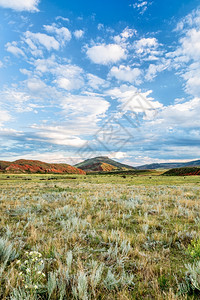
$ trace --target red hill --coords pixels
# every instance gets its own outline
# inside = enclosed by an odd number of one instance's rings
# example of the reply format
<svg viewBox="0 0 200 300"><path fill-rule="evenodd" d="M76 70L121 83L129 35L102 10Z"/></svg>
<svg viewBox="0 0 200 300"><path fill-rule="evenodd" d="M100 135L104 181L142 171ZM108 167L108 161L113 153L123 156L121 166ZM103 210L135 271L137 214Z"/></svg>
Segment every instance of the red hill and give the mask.
<svg viewBox="0 0 200 300"><path fill-rule="evenodd" d="M13 162L1 161L0 162L0 172L9 173L42 173L42 174L47 173L51 173L66 174L64 173L73 174L86 174L85 171L67 164L62 164L52 163L52 164L39 161L35 160L25 160L21 159Z"/></svg>

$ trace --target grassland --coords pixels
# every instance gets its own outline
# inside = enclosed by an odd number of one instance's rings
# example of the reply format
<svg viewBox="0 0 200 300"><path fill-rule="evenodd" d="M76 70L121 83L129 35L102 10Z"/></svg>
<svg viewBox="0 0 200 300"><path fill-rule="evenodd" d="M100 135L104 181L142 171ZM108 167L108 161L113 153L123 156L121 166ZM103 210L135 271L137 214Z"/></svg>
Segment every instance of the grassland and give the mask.
<svg viewBox="0 0 200 300"><path fill-rule="evenodd" d="M196 176L180 177L159 176L160 173L152 173L137 176L131 175L69 175L14 175L0 174L0 299L23 300L28 299L122 299L200 299L200 177Z"/></svg>

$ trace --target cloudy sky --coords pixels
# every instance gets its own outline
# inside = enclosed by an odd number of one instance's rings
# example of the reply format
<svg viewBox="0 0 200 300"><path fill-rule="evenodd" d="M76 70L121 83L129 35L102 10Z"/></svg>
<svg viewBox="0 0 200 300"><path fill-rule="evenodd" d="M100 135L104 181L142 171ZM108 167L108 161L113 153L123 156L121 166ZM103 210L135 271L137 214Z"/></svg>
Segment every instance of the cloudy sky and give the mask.
<svg viewBox="0 0 200 300"><path fill-rule="evenodd" d="M71 164L92 156L107 155L120 161L136 165L153 162L183 161L200 159L200 7L197 0L154 0L150 1L136 0L84 0L69 1L59 0L0 0L0 153L0 160L14 160L19 158L38 159L49 162L65 162Z"/></svg>

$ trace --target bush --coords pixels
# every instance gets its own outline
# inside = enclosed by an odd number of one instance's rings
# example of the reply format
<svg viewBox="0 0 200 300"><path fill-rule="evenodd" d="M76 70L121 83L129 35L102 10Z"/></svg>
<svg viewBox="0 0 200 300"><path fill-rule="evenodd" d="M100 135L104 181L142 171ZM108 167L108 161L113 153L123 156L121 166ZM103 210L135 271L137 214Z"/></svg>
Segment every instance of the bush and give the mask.
<svg viewBox="0 0 200 300"><path fill-rule="evenodd" d="M200 239L196 240L195 240L191 242L191 246L190 244L188 248L188 253L190 254L193 259L200 259Z"/></svg>

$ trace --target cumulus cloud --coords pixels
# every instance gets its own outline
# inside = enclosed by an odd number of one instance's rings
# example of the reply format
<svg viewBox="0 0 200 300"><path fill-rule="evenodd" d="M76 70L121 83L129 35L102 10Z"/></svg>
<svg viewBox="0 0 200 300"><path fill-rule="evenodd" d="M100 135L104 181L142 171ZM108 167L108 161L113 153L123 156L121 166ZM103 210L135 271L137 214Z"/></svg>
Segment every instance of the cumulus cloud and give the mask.
<svg viewBox="0 0 200 300"><path fill-rule="evenodd" d="M61 145L73 147L81 147L86 141L80 138L81 137L74 136L71 134L69 134L69 130L67 130L67 127L59 126L43 126L34 125L33 124L32 129L38 130L34 133L35 137L33 137L39 141L45 142L58 145Z"/></svg>
<svg viewBox="0 0 200 300"><path fill-rule="evenodd" d="M83 37L84 33L84 31L82 30L77 30L75 31L74 32L74 36L77 38L75 39L79 39Z"/></svg>
<svg viewBox="0 0 200 300"><path fill-rule="evenodd" d="M91 96L74 95L70 95L70 96L64 98L62 102L62 106L66 114L67 113L73 113L73 116L86 121L88 124L88 120L95 122L99 116L104 115L107 110L109 107L109 102L105 100L101 97Z"/></svg>
<svg viewBox="0 0 200 300"><path fill-rule="evenodd" d="M139 14L143 15L147 9L148 7L149 6L153 3L148 1L150 0L146 1L140 0L138 1L136 1L136 3L129 5L131 6L139 12Z"/></svg>
<svg viewBox="0 0 200 300"><path fill-rule="evenodd" d="M189 94L195 96L199 96L200 89L199 87L200 65L199 60L200 62L200 9L198 9L193 11L179 22L176 28L176 31L180 31L181 37L179 40L179 44L174 52L167 53L167 57L173 59L173 67L180 70L179 74L185 81L185 91Z"/></svg>
<svg viewBox="0 0 200 300"><path fill-rule="evenodd" d="M136 51L136 53L141 54L148 54L152 49L153 48L157 48L158 44L157 39L155 38L143 38L135 42L134 46Z"/></svg>
<svg viewBox="0 0 200 300"><path fill-rule="evenodd" d="M60 46L58 41L52 36L46 35L48 34L38 33L33 33L29 31L28 31L24 34L25 38L25 41L30 44L29 40L30 41L31 39L32 45L33 48L35 44L41 46L45 47L48 51L52 50L58 50Z"/></svg>
<svg viewBox="0 0 200 300"><path fill-rule="evenodd" d="M0 112L1 116L0 121L0 127L3 126L4 123L10 121L11 120L11 116L8 111L1 109L1 106L0 108Z"/></svg>
<svg viewBox="0 0 200 300"><path fill-rule="evenodd" d="M168 68L170 64L170 60L162 59L160 63L156 64L150 64L147 70L146 69L145 79L148 81L152 81L157 75L159 73L163 71Z"/></svg>
<svg viewBox="0 0 200 300"><path fill-rule="evenodd" d="M57 15L56 20L60 20L68 22L70 21L69 18L64 17L60 16L58 16Z"/></svg>
<svg viewBox="0 0 200 300"><path fill-rule="evenodd" d="M38 59L34 60L35 74L38 76L44 76L44 74L47 74L51 76L52 83L54 83L57 87L61 89L70 91L73 90L77 90L84 86L84 73L83 69L75 65L68 64L64 63L58 63L54 55L47 59Z"/></svg>
<svg viewBox="0 0 200 300"><path fill-rule="evenodd" d="M93 88L94 89L98 89L103 87L107 87L108 85L108 83L106 81L99 77L95 75L89 73L88 75L87 73L87 77L89 86Z"/></svg>
<svg viewBox="0 0 200 300"><path fill-rule="evenodd" d="M27 81L27 86L29 90L33 92L37 92L42 90L46 88L46 84L41 80L38 78L29 78Z"/></svg>
<svg viewBox="0 0 200 300"><path fill-rule="evenodd" d="M142 73L140 69L138 68L131 68L128 66L120 65L119 67L113 66L115 67L112 67L109 73L110 76L115 78L121 81L124 81L129 82L136 85L141 83L141 73Z"/></svg>
<svg viewBox="0 0 200 300"><path fill-rule="evenodd" d="M115 42L115 43L120 44L120 43L124 43L130 38L131 38L137 34L137 31L134 29L127 27L121 32L122 33L113 37L115 38L113 38Z"/></svg>
<svg viewBox="0 0 200 300"><path fill-rule="evenodd" d="M0 60L0 68L4 67L3 66L3 64Z"/></svg>
<svg viewBox="0 0 200 300"><path fill-rule="evenodd" d="M11 88L9 89L7 89L0 92L0 96L2 101L10 105L12 108L13 109L18 112L30 111L32 110L28 104L31 98L29 94L25 92L18 91L17 89Z"/></svg>
<svg viewBox="0 0 200 300"><path fill-rule="evenodd" d="M16 42L13 41L12 43L8 42L5 46L7 51L11 53L16 56L25 56L24 52L18 47Z"/></svg>
<svg viewBox="0 0 200 300"><path fill-rule="evenodd" d="M87 55L93 63L106 65L112 63L114 63L122 59L125 59L126 57L126 50L119 45L115 44L111 44L105 45L107 44L102 44L100 45L92 46L92 47L87 49Z"/></svg>
<svg viewBox="0 0 200 300"><path fill-rule="evenodd" d="M35 12L39 11L37 5L38 7L39 1L39 0L5 0L0 0L0 6L4 8L9 8L18 11L24 11Z"/></svg>
<svg viewBox="0 0 200 300"><path fill-rule="evenodd" d="M53 74L55 74L57 77L54 82L58 85L57 86L63 89L67 90L80 89L84 84L84 78L83 80L82 74L83 70L79 67L74 65L60 65L58 64L55 68L51 70Z"/></svg>
<svg viewBox="0 0 200 300"><path fill-rule="evenodd" d="M198 116L199 116L200 112L200 97L196 97L188 101L186 101L182 103L176 103L176 104L165 107L163 109L158 116L158 119L165 125L166 123L174 127L175 126L179 128L199 128L200 126L200 120Z"/></svg>
<svg viewBox="0 0 200 300"><path fill-rule="evenodd" d="M51 25L44 25L44 29L49 33L51 33L55 34L57 38L61 43L63 45L67 42L71 40L71 34L68 28L64 27L59 28L55 25L57 24L53 24Z"/></svg>
<svg viewBox="0 0 200 300"><path fill-rule="evenodd" d="M110 96L114 99L117 99L120 105L119 104L120 109L124 111L128 111L136 113L144 112L145 110L146 116L150 118L154 116L156 109L160 109L164 106L160 102L155 100L153 97L149 96L152 92L152 90L150 90L146 92L141 92L139 93L137 89L133 86L129 86L124 84L119 87L111 89L107 91L106 90L106 94Z"/></svg>

